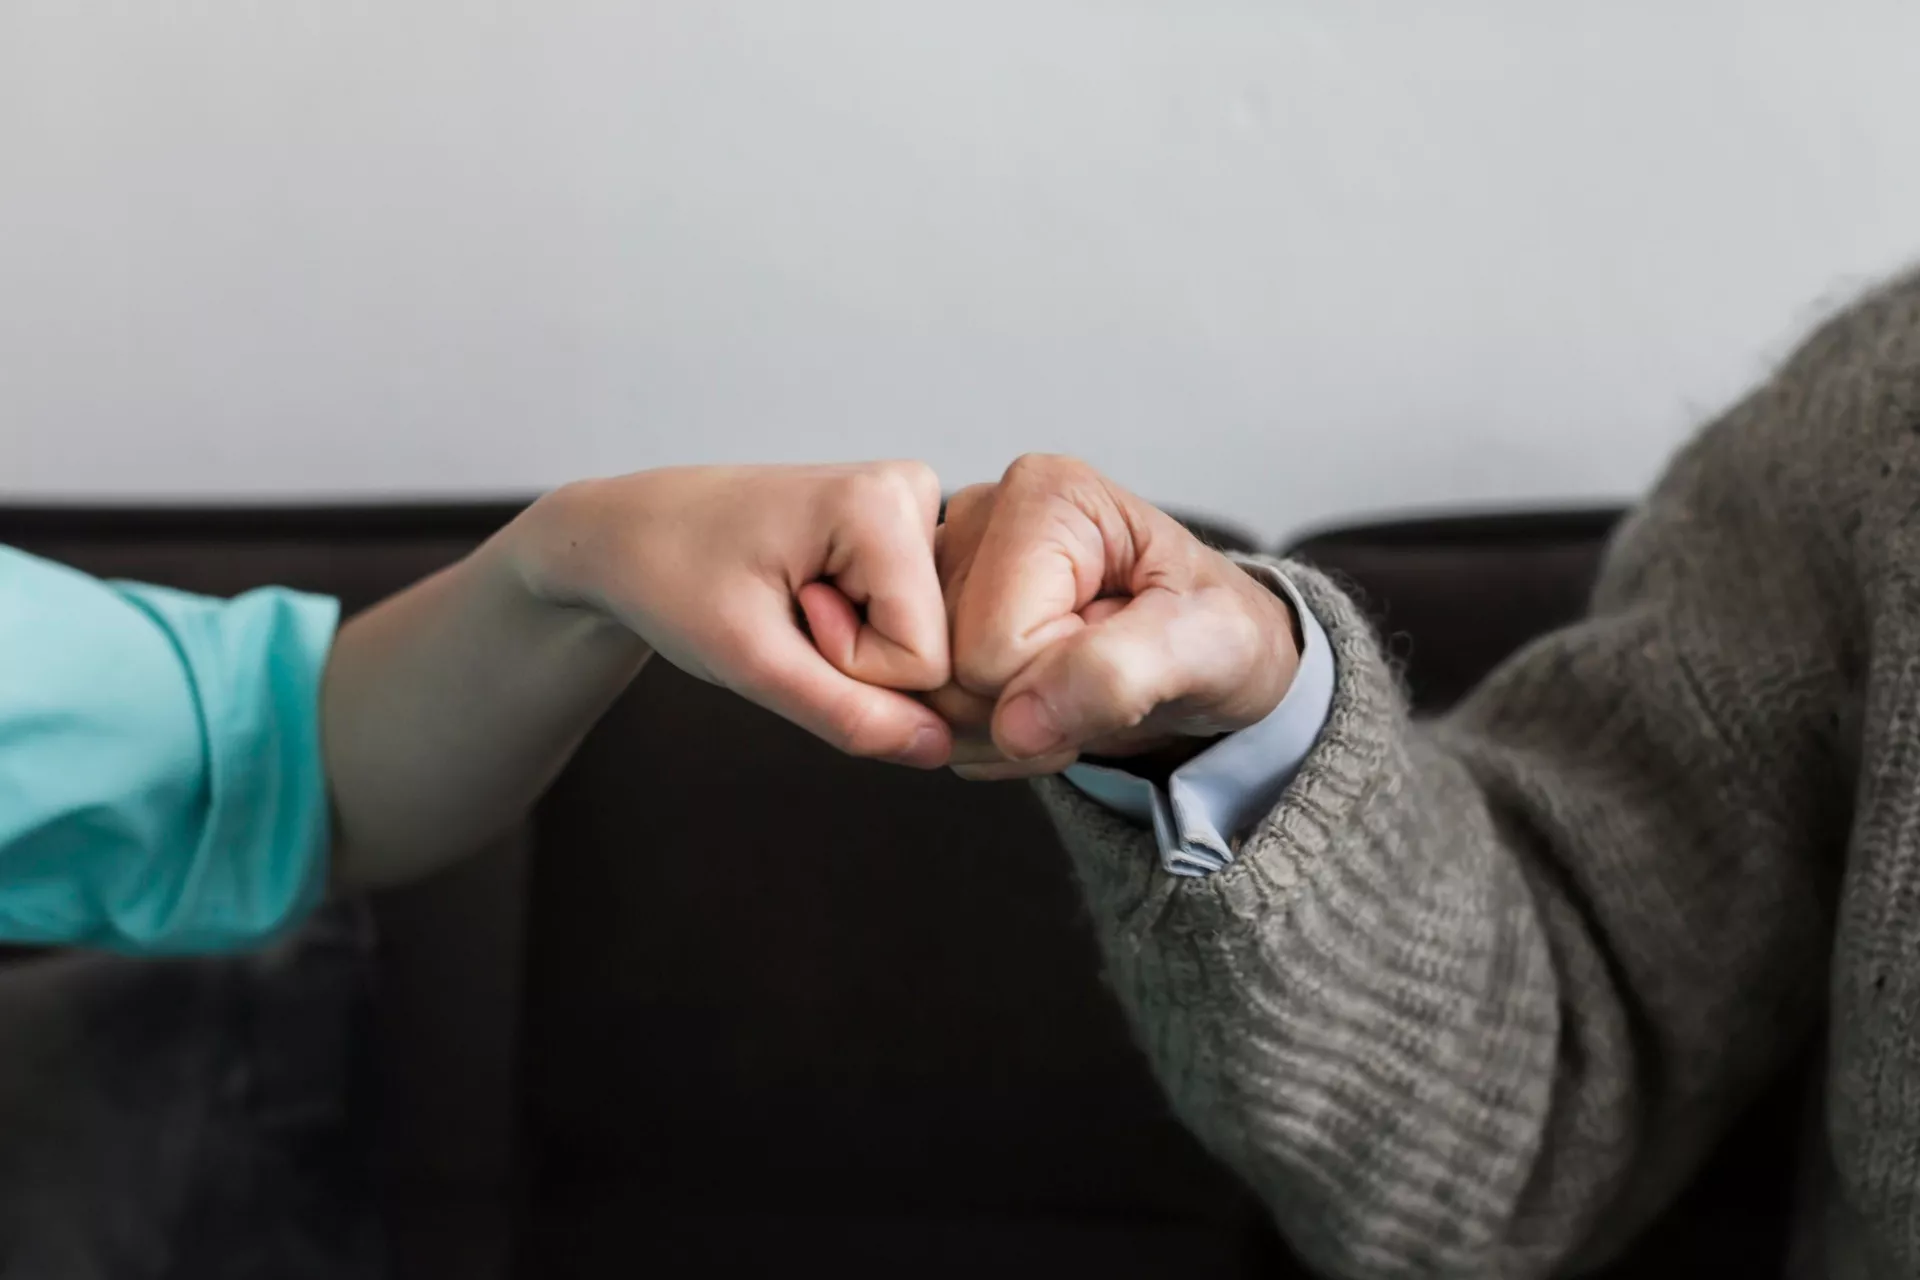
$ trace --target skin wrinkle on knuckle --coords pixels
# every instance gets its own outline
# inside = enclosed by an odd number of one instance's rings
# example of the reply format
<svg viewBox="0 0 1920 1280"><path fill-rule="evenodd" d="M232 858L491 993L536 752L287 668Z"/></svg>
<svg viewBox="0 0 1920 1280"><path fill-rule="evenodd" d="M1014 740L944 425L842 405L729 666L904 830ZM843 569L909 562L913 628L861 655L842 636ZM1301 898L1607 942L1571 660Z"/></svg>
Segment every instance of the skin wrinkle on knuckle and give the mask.
<svg viewBox="0 0 1920 1280"><path fill-rule="evenodd" d="M1055 508L1050 517L1050 553L1065 563L1067 579L1074 584L1076 605L1081 597L1094 598L1103 590L1127 587L1123 579L1129 576L1126 566L1115 563L1109 552L1113 545L1095 517L1076 505Z"/></svg>
<svg viewBox="0 0 1920 1280"><path fill-rule="evenodd" d="M1054 455L1029 455L1015 463L1002 485L1018 507L1045 503L1050 521L1076 520L1078 524L1073 531L1080 541L1097 547L1113 533L1126 531L1126 505L1098 472L1076 459ZM1122 529L1112 529L1108 523L1118 516Z"/></svg>

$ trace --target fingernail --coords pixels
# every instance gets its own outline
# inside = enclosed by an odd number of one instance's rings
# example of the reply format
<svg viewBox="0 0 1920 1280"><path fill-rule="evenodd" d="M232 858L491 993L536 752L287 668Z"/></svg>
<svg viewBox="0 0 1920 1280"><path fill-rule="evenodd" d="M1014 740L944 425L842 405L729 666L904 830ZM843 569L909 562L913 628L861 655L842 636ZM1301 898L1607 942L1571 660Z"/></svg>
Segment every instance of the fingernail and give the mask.
<svg viewBox="0 0 1920 1280"><path fill-rule="evenodd" d="M1059 748L1064 736L1053 714L1037 694L1027 693L1015 697L1000 713L999 744L1011 756L1017 759L1031 759Z"/></svg>
<svg viewBox="0 0 1920 1280"><path fill-rule="evenodd" d="M926 769L938 768L946 763L949 753L946 734L931 726L921 726L915 732L907 748L897 758L900 763L914 767Z"/></svg>

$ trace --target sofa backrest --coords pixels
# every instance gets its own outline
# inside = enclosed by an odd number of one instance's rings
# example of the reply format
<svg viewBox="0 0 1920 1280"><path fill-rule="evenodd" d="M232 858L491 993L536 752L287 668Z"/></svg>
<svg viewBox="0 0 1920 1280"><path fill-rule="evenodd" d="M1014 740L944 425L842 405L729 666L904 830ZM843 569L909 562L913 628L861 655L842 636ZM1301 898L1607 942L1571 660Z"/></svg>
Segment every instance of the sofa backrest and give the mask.
<svg viewBox="0 0 1920 1280"><path fill-rule="evenodd" d="M773 716L656 662L595 730L519 838L427 884L378 900L392 1163L404 1190L433 1196L460 1184L515 1181L527 1191L534 1235L568 1234L567 1209L616 1195L665 1219L829 1213L906 1221L968 1217L1173 1222L1232 1241L1253 1232L1257 1211L1173 1119L1102 985L1091 930L1049 826L1025 787L977 785L845 759ZM106 575L225 595L270 582L340 596L350 612L459 557L512 515L511 506L340 510L135 511L0 509L0 541ZM1247 545L1230 527L1201 526L1217 546Z"/></svg>
<svg viewBox="0 0 1920 1280"><path fill-rule="evenodd" d="M1063 858L1024 788L977 786L845 760L764 712L655 664L594 732L524 832L450 874L375 903L383 936L383 1039L395 1165L403 1185L490 1184L524 1189L535 1234L566 1235L573 1207L612 1195L664 1217L845 1214L909 1221L956 1215L1182 1223L1267 1250L1268 1276L1293 1273L1242 1192L1174 1123L1098 980L1098 958ZM1616 512L1591 511L1516 517L1398 521L1317 532L1292 549L1353 585L1401 656L1418 706L1444 709L1514 647L1580 614ZM311 511L0 510L0 540L93 571L222 595L271 581L340 596L351 611L453 560L512 516L511 505ZM1762 1274L1779 1249L1787 1084L1726 1146L1700 1187L1660 1230L1661 1244L1722 1273ZM1239 545L1232 529L1213 528L1214 542Z"/></svg>
<svg viewBox="0 0 1920 1280"><path fill-rule="evenodd" d="M1582 615L1608 538L1621 513L1615 507L1537 513L1433 517L1348 524L1307 534L1294 542L1288 552L1329 571L1346 584L1368 609L1392 653L1403 660L1416 709L1430 713L1452 705L1499 662L1532 638L1576 620Z"/></svg>

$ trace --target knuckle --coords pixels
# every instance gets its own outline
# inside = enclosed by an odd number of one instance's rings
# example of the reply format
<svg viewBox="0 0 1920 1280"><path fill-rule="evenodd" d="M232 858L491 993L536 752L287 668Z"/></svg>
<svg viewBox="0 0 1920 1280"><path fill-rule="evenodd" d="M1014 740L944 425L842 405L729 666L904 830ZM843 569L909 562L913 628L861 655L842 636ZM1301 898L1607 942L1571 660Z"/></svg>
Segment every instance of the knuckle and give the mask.
<svg viewBox="0 0 1920 1280"><path fill-rule="evenodd" d="M940 484L937 474L929 464L920 460L903 460L881 464L888 479L918 506L937 507L940 495Z"/></svg>
<svg viewBox="0 0 1920 1280"><path fill-rule="evenodd" d="M1078 657L1076 683L1103 713L1099 718L1106 723L1121 727L1130 727L1143 719L1154 710L1153 682L1138 662L1129 660L1126 655L1097 644L1087 646Z"/></svg>
<svg viewBox="0 0 1920 1280"><path fill-rule="evenodd" d="M864 466L849 471L837 477L832 490L834 502L844 510L859 514L869 509L875 499L890 492L892 483L886 477L885 473L874 467Z"/></svg>
<svg viewBox="0 0 1920 1280"><path fill-rule="evenodd" d="M1085 462L1072 456L1055 454L1027 454L1017 459L1010 465L1001 482L1006 493L1017 502L1030 503L1062 500L1088 510L1111 502L1111 488L1097 470Z"/></svg>
<svg viewBox="0 0 1920 1280"><path fill-rule="evenodd" d="M1004 646L986 636L975 634L978 629L963 618L956 626L952 665L955 681L965 691L977 697L994 698L1011 676Z"/></svg>
<svg viewBox="0 0 1920 1280"><path fill-rule="evenodd" d="M854 470L841 480L835 493L835 502L843 518L855 527L875 533L892 529L903 520L917 526L923 522L922 510L931 510L938 500L936 488L929 503L918 486L919 482L891 463Z"/></svg>
<svg viewBox="0 0 1920 1280"><path fill-rule="evenodd" d="M1016 458L1006 470L1004 479L1010 486L1021 487L1054 481L1085 465L1066 455L1039 453L1027 453Z"/></svg>
<svg viewBox="0 0 1920 1280"><path fill-rule="evenodd" d="M951 662L944 643L944 635L938 635L938 651L921 654L909 651L902 664L899 686L902 690L926 694L948 686L952 678Z"/></svg>

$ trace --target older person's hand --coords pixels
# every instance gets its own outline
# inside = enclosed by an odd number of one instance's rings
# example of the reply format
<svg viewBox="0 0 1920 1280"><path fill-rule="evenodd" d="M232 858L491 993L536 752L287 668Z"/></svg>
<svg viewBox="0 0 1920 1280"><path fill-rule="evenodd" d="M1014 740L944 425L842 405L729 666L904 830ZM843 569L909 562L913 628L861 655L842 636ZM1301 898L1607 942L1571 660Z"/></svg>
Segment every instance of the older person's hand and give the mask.
<svg viewBox="0 0 1920 1280"><path fill-rule="evenodd" d="M1114 756L1201 749L1209 739L1255 724L1274 710L1293 679L1299 660L1294 620L1285 601L1168 516L1075 459L1034 455L1017 460L997 484L973 486L952 497L937 542L937 559L951 623L954 682L928 699L957 731L953 764L963 776L985 780L1057 772L1083 755Z"/></svg>

